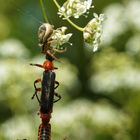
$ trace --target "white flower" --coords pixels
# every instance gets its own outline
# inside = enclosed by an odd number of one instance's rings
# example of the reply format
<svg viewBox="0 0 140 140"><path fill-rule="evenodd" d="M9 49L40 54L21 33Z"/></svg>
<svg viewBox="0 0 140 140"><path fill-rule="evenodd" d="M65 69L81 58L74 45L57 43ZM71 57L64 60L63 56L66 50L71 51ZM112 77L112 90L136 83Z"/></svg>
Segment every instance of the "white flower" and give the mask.
<svg viewBox="0 0 140 140"><path fill-rule="evenodd" d="M59 13L60 17L64 16L66 18L72 17L77 18L87 12L87 10L89 10L92 6L91 7L92 1L93 0L67 0L59 10L58 15Z"/></svg>
<svg viewBox="0 0 140 140"><path fill-rule="evenodd" d="M87 46L93 46L93 52L97 51L99 43L100 43L100 40L102 32L102 23L104 19L104 14L100 14L99 16L95 13L94 12L94 17L91 21L87 22L89 23L85 26L83 34L85 43Z"/></svg>
<svg viewBox="0 0 140 140"><path fill-rule="evenodd" d="M67 27L62 27L60 28L56 28L58 29L54 30L51 36L51 38L50 45L55 48L57 49L61 49L62 48L63 49L62 45L66 43L70 43L68 42L70 38L72 35L71 33L67 34L65 34L65 32L67 29Z"/></svg>

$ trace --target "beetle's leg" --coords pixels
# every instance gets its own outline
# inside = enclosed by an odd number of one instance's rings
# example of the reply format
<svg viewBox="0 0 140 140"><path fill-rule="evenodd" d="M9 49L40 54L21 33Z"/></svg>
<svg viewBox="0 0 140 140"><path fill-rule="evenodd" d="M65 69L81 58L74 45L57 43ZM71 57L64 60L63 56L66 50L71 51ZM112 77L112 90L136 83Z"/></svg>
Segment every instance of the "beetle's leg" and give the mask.
<svg viewBox="0 0 140 140"><path fill-rule="evenodd" d="M55 60L59 62L61 61L56 57L55 57L54 53L53 53L48 50L46 53L49 55Z"/></svg>
<svg viewBox="0 0 140 140"><path fill-rule="evenodd" d="M35 79L34 84L35 92L32 97L31 99L35 98L33 97L36 96L38 101L40 102L39 97L38 99L37 93L41 91L41 88L39 88L35 85L40 82L41 82L41 79L40 78L36 80Z"/></svg>
<svg viewBox="0 0 140 140"><path fill-rule="evenodd" d="M36 84L42 81L41 80L40 77L38 80L37 78L34 82L34 86L35 90L41 91L41 88L37 88Z"/></svg>
<svg viewBox="0 0 140 140"><path fill-rule="evenodd" d="M67 48L61 49L63 50L53 48L54 51L59 53L63 53L67 51Z"/></svg>
<svg viewBox="0 0 140 140"><path fill-rule="evenodd" d="M62 49L52 48L51 47L52 51L60 53L63 53L67 51L67 48ZM49 44L49 47L52 41L52 39L48 39L47 42L48 40L47 44Z"/></svg>
<svg viewBox="0 0 140 140"><path fill-rule="evenodd" d="M58 93L54 93L55 96L59 98L55 100L52 102L54 103L58 101L62 98L61 97Z"/></svg>
<svg viewBox="0 0 140 140"><path fill-rule="evenodd" d="M59 82L57 81L55 81L56 86L53 88L55 89L59 86Z"/></svg>

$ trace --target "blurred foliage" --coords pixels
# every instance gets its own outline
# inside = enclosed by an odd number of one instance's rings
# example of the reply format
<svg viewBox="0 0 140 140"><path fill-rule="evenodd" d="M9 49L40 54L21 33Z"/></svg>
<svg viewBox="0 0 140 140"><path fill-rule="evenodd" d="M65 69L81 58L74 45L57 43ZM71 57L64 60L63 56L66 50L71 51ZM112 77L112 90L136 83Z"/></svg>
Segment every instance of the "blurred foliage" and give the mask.
<svg viewBox="0 0 140 140"><path fill-rule="evenodd" d="M106 17L106 21L104 23L104 29L101 46L99 51L94 54L90 48L85 48L82 39L82 34L73 29L67 22L60 19L58 17L56 8L52 1L46 0L45 5L47 10L47 14L50 21L56 28L66 24L69 28L69 32L73 32L75 33L71 41L74 45L68 48L68 51L64 54L58 56L63 63L55 62L56 67L60 68L56 72L58 81L60 81L60 85L57 92L63 96L62 100L54 106L54 110L51 122L52 124L52 139L55 140L62 139L66 137L70 140L140 140L140 87L139 85L140 81L140 19L140 0L110 0L106 1L102 0L94 0L95 9L91 9L89 17L91 18L93 12L105 13ZM33 86L33 81L37 78L41 77L42 73L41 69L34 68L29 66L29 62L38 63L43 63L44 57L40 52L40 48L38 47L37 30L43 20L39 1L16 0L0 0L0 115L0 140L11 140L27 138L29 140L37 139L37 131L40 121L37 112L39 108L37 100L33 101L30 99L34 91ZM78 24L84 27L89 20L89 18L82 17L78 20L73 20ZM62 4L65 0L58 0Z"/></svg>

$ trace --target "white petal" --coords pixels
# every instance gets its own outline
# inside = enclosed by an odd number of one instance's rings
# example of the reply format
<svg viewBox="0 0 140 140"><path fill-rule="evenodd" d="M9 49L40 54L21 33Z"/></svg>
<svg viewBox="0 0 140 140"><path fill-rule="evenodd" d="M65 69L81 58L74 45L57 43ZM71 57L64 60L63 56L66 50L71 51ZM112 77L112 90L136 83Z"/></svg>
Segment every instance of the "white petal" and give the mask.
<svg viewBox="0 0 140 140"><path fill-rule="evenodd" d="M93 13L93 16L96 18L98 18L98 14L97 13Z"/></svg>
<svg viewBox="0 0 140 140"><path fill-rule="evenodd" d="M93 48L93 52L96 52L98 49L98 44L95 44Z"/></svg>
<svg viewBox="0 0 140 140"><path fill-rule="evenodd" d="M92 4L92 0L87 0L87 9L91 9L90 8Z"/></svg>

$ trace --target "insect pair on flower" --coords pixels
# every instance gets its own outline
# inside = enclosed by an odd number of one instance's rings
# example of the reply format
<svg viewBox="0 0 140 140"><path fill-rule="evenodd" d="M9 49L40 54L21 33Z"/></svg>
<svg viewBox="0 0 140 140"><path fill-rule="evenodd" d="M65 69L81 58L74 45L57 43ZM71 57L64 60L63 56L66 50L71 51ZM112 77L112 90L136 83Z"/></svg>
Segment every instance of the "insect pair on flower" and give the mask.
<svg viewBox="0 0 140 140"><path fill-rule="evenodd" d="M74 27L80 31L84 32L83 33L83 38L86 46L94 47L93 48L93 52L97 51L101 39L102 29L102 24L104 20L104 14L97 15L96 13L93 14L94 18L89 21L85 27L80 27L74 23L70 19L71 17L78 18L82 15L87 14L90 8L92 8L95 6L92 6L92 0L67 0L61 7L56 0L53 0L56 5L58 8L58 12L59 16L66 20ZM65 52L66 48L62 47L63 44L68 43L69 43L69 40L72 35L72 33L65 34L67 27L61 27L56 29L55 30L53 26L48 23L44 23L44 24L40 26L38 34L39 38L39 44L42 48L42 52L44 52L48 50L52 52L50 53L61 52Z"/></svg>

